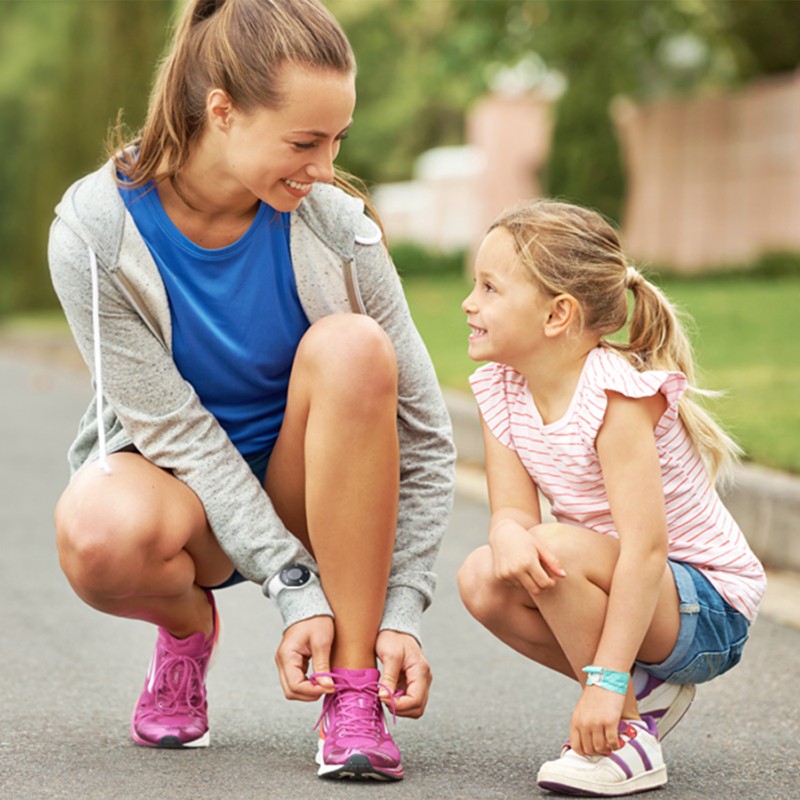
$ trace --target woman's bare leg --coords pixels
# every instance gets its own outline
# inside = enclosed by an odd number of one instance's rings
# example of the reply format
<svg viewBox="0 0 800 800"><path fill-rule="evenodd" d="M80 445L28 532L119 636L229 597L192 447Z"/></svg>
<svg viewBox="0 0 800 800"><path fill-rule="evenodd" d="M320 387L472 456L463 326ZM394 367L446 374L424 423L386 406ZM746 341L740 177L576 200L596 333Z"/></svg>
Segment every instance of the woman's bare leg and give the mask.
<svg viewBox="0 0 800 800"><path fill-rule="evenodd" d="M382 616L395 539L399 488L399 453L397 433L397 371L394 351L388 337L372 319L356 315L333 315L314 324L301 343L294 363L283 427L269 462L265 487L285 525L312 551L318 564L322 585L335 616L335 635L331 665L355 670L375 665L375 641Z"/></svg>
<svg viewBox="0 0 800 800"><path fill-rule="evenodd" d="M109 455L110 474L103 473L93 464L87 465L70 483L58 503L55 516L58 549L61 567L76 593L89 605L108 614L147 621L162 627L179 639L198 631L210 634L212 626L210 607L204 591L198 585L213 585L226 579L234 569L209 529L200 500L185 484L136 453L123 453Z"/></svg>

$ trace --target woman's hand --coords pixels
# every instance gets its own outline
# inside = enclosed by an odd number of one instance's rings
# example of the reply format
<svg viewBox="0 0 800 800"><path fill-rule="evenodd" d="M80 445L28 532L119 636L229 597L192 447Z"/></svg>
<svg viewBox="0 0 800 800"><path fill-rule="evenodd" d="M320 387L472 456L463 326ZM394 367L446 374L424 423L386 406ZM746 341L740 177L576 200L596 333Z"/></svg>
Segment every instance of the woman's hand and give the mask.
<svg viewBox="0 0 800 800"><path fill-rule="evenodd" d="M427 703L432 677L430 667L417 640L411 635L389 630L382 630L376 640L376 654L383 666L381 682L388 689L388 693L381 691L380 699L391 708L390 696L398 689L403 691L403 695L394 699L394 710L398 716L418 718L423 714Z"/></svg>
<svg viewBox="0 0 800 800"><path fill-rule="evenodd" d="M626 696L595 686L586 686L573 712L570 730L570 745L574 751L580 755L608 755L621 746L619 738L619 725Z"/></svg>
<svg viewBox="0 0 800 800"><path fill-rule="evenodd" d="M533 530L526 529L523 525L513 519L508 518L497 521L490 531L489 542L492 553L495 575L498 579L525 590L533 597L554 586L558 578L565 577L565 573L556 557L537 539Z"/></svg>
<svg viewBox="0 0 800 800"><path fill-rule="evenodd" d="M315 701L323 694L333 692L333 685L330 678L320 678L318 683L312 683L307 676L308 667L311 662L315 672L330 672L330 656L334 635L334 622L330 616L317 616L293 624L286 630L276 653L275 659L281 683L285 695L289 700Z"/></svg>

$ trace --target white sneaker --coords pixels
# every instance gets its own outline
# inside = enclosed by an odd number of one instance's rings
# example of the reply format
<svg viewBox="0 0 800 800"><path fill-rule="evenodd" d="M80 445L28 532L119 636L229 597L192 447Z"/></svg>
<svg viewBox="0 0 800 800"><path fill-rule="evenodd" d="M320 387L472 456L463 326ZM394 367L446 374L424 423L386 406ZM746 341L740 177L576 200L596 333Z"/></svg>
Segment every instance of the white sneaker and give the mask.
<svg viewBox="0 0 800 800"><path fill-rule="evenodd" d="M664 763L655 725L652 720L631 721L621 720L619 730L623 746L608 756L581 756L574 752L568 744L564 746L560 758L543 764L537 776L537 783L541 788L568 795L620 796L657 788L667 783L667 769Z"/></svg>
<svg viewBox="0 0 800 800"><path fill-rule="evenodd" d="M641 716L649 716L654 718L660 742L673 729L686 713L691 705L695 696L696 688L693 684L681 684L666 682L649 675L645 686L637 696L638 711Z"/></svg>

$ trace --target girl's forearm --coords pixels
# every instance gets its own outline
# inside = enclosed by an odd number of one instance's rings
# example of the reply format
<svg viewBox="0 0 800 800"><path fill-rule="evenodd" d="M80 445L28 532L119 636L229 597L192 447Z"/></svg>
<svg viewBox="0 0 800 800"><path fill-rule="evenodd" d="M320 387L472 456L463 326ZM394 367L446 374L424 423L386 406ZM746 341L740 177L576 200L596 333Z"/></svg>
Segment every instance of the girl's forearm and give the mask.
<svg viewBox="0 0 800 800"><path fill-rule="evenodd" d="M627 556L623 548L613 575L604 626L593 663L610 669L628 673L631 669L652 621L665 572L666 554L660 549L653 550L643 557L637 553L635 557Z"/></svg>

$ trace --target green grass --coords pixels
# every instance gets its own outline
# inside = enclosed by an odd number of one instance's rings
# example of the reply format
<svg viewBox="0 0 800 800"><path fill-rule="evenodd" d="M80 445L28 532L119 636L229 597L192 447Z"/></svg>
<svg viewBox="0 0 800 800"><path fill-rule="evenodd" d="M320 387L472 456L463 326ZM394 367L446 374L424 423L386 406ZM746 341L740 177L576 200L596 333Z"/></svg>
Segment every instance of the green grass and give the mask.
<svg viewBox="0 0 800 800"><path fill-rule="evenodd" d="M657 280L671 298L695 320L690 332L695 348L701 387L727 392L709 406L755 462L800 474L800 272L781 271L764 276L736 274L698 279L665 278ZM466 356L468 330L460 304L471 288L470 281L453 272L433 277L406 274L403 282L414 318L432 356L442 385L468 392L468 375L478 366ZM13 317L0 326L0 331L35 338L69 333L60 311Z"/></svg>
<svg viewBox="0 0 800 800"><path fill-rule="evenodd" d="M724 391L726 395L707 406L744 448L749 459L764 465L800 473L800 273L767 276L735 274L708 278L664 278L657 281L673 301L695 320L689 331L695 347L700 385L704 388ZM414 319L431 353L441 384L468 392L467 378L477 365L466 356L468 330L459 304L470 290L470 283L460 276L449 275L434 277L409 276L403 281Z"/></svg>

